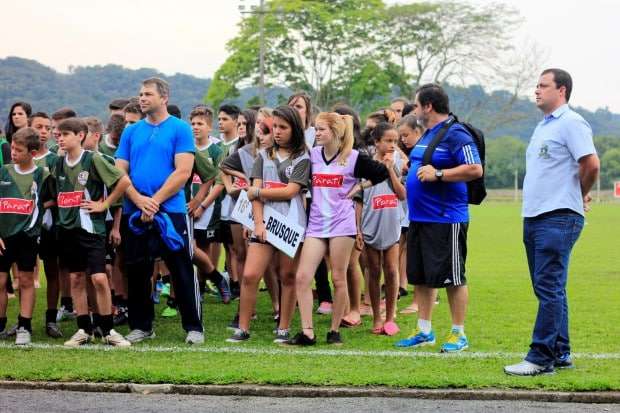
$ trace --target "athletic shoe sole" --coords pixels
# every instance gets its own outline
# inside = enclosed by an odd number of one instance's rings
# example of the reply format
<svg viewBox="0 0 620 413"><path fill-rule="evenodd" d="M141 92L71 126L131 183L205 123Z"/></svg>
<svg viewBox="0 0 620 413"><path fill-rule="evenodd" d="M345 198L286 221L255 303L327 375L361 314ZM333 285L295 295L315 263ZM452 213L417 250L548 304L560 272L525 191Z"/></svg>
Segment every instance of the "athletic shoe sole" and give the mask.
<svg viewBox="0 0 620 413"><path fill-rule="evenodd" d="M461 352L468 349L470 347L467 345L457 350L447 350L443 348L439 351L442 353L456 353Z"/></svg>

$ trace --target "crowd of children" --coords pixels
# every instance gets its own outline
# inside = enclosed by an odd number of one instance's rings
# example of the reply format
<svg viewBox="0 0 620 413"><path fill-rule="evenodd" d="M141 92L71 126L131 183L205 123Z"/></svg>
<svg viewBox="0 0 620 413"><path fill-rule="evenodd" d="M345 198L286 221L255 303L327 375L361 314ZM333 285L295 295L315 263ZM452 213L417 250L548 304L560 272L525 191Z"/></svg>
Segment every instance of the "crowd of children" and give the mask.
<svg viewBox="0 0 620 413"><path fill-rule="evenodd" d="M201 295L213 287L225 305L239 298L237 313L229 325L233 331L229 343L249 340L261 279L269 292L276 324L273 342L292 345L316 344L312 312L331 314L332 322L325 341L330 344L342 344L341 327L353 328L360 325L362 316L372 316L372 333L392 336L398 333L396 301L408 294L405 249L408 223L405 187L409 153L423 132L407 99L397 98L390 106L368 115L363 129L358 113L342 104L325 111L318 110L305 93L296 93L285 106L240 108L227 103L216 110L202 104L195 106L187 118L194 137L194 161L191 176L185 187L187 217L191 222L191 255ZM148 312L145 307L128 306L128 292L136 282L149 283L150 301L159 302L162 292L169 297L164 316L175 315L186 294L169 286L172 275L163 262L159 262L150 281L132 281L132 266L125 263L125 233L133 222L125 222L122 199L132 182L115 157L129 125L145 122L141 98L116 99L109 104L110 116L105 125L95 117L79 118L73 109L63 108L50 115L33 111L27 102L16 102L11 108L0 150L0 338L15 336L15 345L30 344L40 265L46 278L45 333L54 338L66 337L58 322L75 318L77 331L64 342L67 347L91 343L96 335L109 345L124 347L153 336L152 324L123 338L113 327L127 322L129 311ZM274 211L306 231L302 243L292 256L274 245L264 218ZM243 225L234 218L235 205L243 198L251 202L253 229ZM6 318L8 297L18 294L20 314L14 327ZM292 319L298 306L301 320L299 333L292 334ZM401 313L414 313L418 307L415 298ZM223 271L217 271L222 252L226 257ZM213 136L216 121L219 136ZM315 306L313 283L318 299Z"/></svg>

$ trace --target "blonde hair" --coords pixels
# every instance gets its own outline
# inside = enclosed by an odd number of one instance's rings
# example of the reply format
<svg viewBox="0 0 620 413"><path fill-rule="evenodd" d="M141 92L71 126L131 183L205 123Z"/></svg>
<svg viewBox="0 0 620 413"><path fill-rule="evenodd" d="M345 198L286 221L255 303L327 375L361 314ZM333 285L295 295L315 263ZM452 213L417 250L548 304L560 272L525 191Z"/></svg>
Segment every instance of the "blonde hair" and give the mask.
<svg viewBox="0 0 620 413"><path fill-rule="evenodd" d="M262 115L263 117L267 118L272 117L272 115L273 109L268 107L262 107L257 110L257 113Z"/></svg>
<svg viewBox="0 0 620 413"><path fill-rule="evenodd" d="M325 122L334 135L334 137L340 141L338 148L340 152L339 160L339 164L344 165L353 148L354 141L353 126L353 118L349 115L344 115L334 112L320 112L316 118L316 122Z"/></svg>

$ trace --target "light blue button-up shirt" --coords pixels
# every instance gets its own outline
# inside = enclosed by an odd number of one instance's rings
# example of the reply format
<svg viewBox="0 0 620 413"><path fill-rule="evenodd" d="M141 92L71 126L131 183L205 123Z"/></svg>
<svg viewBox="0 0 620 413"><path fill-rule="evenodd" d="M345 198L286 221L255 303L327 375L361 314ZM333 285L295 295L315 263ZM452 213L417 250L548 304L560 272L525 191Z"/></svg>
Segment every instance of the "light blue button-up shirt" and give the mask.
<svg viewBox="0 0 620 413"><path fill-rule="evenodd" d="M584 216L584 209L579 176L579 166L578 161L584 156L597 153L594 146L591 127L580 115L572 110L565 104L543 119L537 126L530 141L526 154L526 173L523 186L523 200L522 213L523 217L534 217L558 209L570 209Z"/></svg>

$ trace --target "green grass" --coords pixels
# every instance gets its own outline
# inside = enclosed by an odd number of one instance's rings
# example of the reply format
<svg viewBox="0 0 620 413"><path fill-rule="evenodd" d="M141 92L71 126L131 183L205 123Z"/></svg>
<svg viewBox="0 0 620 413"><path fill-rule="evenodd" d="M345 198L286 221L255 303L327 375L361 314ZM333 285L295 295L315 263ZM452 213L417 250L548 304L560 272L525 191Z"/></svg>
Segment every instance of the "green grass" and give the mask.
<svg viewBox="0 0 620 413"><path fill-rule="evenodd" d="M363 327L343 331L344 346L339 350L323 344L329 324L329 316L315 316L316 330L320 343L315 348L302 351L282 349L271 343L272 335L271 309L267 293L260 293L258 313L259 319L252 324L252 338L249 342L233 346L224 341L230 334L225 328L236 310L236 304L226 306L209 297L203 307L207 340L204 351L188 351L183 343L184 334L178 318L171 320L157 319L157 339L134 346L140 350L153 346L153 351L93 350L69 350L49 348L16 349L6 345L0 348L0 378L16 380L36 380L210 384L245 383L329 385L383 385L400 387L523 388L575 391L600 390L620 390L620 330L617 326L620 303L620 264L617 238L620 233L620 205L597 205L587 218L587 224L573 253L569 282L569 300L571 320L571 338L577 369L546 377L520 378L506 376L501 370L505 364L518 361L528 348L537 305L531 289L521 238L520 205L508 203L489 203L473 209L469 237L468 278L470 289L470 304L466 327L471 346L468 353L444 357L423 353L418 357L411 357L412 350L398 350L393 347L394 342L414 328L416 317L399 315L397 321L403 331L397 339L370 335L371 321L365 317ZM45 336L43 331L44 291L39 289L33 338L36 343L62 344ZM442 291L440 305L436 307L433 322L436 333L442 339L450 327L446 295ZM16 300L10 300L9 322L16 318ZM75 326L72 322L62 322L65 334L73 333ZM613 359L599 359L593 354L615 354ZM409 296L399 301L399 308L410 304ZM242 353L227 351L232 347L248 350ZM423 352L438 351L439 344L434 348L425 348ZM368 352L390 351L382 356ZM252 350L267 351L256 355ZM364 352L354 356L350 351ZM403 357L399 357L396 351L403 351ZM294 330L300 325L295 319ZM167 351L161 347L176 347Z"/></svg>

